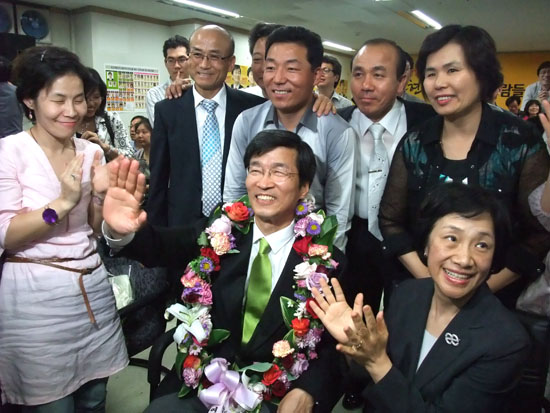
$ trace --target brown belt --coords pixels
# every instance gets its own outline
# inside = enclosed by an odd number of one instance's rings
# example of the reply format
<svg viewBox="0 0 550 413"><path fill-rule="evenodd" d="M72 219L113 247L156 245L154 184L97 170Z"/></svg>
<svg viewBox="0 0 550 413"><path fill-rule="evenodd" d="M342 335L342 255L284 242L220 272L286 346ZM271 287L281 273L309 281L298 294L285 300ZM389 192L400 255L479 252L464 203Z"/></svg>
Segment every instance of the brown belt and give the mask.
<svg viewBox="0 0 550 413"><path fill-rule="evenodd" d="M96 322L84 285L83 276L91 273L101 266L101 262L96 266L92 268L86 268L82 269L67 267L55 263L61 262L65 262L78 260L82 260L91 256L96 253L96 249L84 257L76 259L72 258L62 258L40 259L34 259L16 256L10 256L6 257L6 262L21 263L29 263L43 265L62 270L80 274L78 282L91 323L96 324Z"/></svg>

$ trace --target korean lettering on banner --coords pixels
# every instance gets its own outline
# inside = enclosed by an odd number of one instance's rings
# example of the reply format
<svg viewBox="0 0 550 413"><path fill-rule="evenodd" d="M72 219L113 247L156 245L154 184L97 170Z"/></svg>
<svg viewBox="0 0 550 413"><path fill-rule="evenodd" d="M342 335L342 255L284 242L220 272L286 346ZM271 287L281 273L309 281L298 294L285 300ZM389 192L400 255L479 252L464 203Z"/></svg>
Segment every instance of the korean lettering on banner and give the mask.
<svg viewBox="0 0 550 413"><path fill-rule="evenodd" d="M518 84L513 84L509 83L511 84L503 84L500 95L501 97L506 98L513 96L517 96L522 97L525 91L525 84L522 83Z"/></svg>
<svg viewBox="0 0 550 413"><path fill-rule="evenodd" d="M411 94L416 95L421 95L421 91L420 84L419 82L409 82L406 87L406 91Z"/></svg>

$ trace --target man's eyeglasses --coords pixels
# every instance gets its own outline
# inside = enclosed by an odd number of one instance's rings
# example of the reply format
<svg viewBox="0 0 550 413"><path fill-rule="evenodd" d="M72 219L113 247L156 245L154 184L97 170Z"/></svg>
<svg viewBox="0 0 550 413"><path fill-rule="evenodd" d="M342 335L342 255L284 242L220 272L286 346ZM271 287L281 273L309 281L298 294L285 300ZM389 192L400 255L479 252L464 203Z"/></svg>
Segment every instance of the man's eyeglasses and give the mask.
<svg viewBox="0 0 550 413"><path fill-rule="evenodd" d="M321 68L321 71L326 74L328 74L332 72L334 72L334 70L326 67L325 68Z"/></svg>
<svg viewBox="0 0 550 413"><path fill-rule="evenodd" d="M188 57L186 56L181 56L177 58L171 58L173 57L167 58L166 57L165 62L169 65L175 65L176 62L180 64L181 65L185 64L188 60Z"/></svg>
<svg viewBox="0 0 550 413"><path fill-rule="evenodd" d="M281 169L270 169L266 171L259 167L249 167L247 170L248 175L256 179L260 179L264 177L266 173L267 173L271 180L277 183L282 183L288 180L291 176L296 175L300 175L296 172L291 172Z"/></svg>
<svg viewBox="0 0 550 413"><path fill-rule="evenodd" d="M190 58L194 60L194 61L198 63L202 62L205 58L211 62L215 64L225 60L231 57L231 55L229 56L223 56L216 54L204 54L200 52L191 52L190 54Z"/></svg>

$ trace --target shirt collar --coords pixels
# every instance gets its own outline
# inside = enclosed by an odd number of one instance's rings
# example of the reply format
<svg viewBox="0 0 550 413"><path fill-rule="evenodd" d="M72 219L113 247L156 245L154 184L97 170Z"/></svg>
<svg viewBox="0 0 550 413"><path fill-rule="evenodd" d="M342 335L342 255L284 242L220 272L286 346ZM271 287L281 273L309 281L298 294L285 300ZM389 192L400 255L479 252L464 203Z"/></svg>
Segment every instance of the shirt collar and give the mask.
<svg viewBox="0 0 550 413"><path fill-rule="evenodd" d="M486 103L482 103L482 113L479 126L474 139L481 141L496 147L499 132L499 123L496 117L498 113L494 110ZM442 132L444 119L443 116L438 115L427 122L425 127L423 127L421 132L419 135L420 139L423 144L428 144L440 141Z"/></svg>
<svg viewBox="0 0 550 413"><path fill-rule="evenodd" d="M257 243L261 238L265 238L274 254L277 253L289 242L295 237L294 230L294 226L295 222L293 220L288 226L273 233L269 235L265 236L254 221L253 228L253 244Z"/></svg>
<svg viewBox="0 0 550 413"><path fill-rule="evenodd" d="M226 99L227 94L225 84L212 99L208 99L214 101L218 103L218 107L224 111L225 111ZM195 89L197 88L193 84L193 92L195 108L197 108L201 102L206 99Z"/></svg>
<svg viewBox="0 0 550 413"><path fill-rule="evenodd" d="M302 118L298 124L296 128L297 133L302 125L314 132L317 132L317 117L312 109L312 104L306 110ZM264 128L270 124L274 124L279 129L279 124L275 108L271 103L270 107L267 113L264 123Z"/></svg>
<svg viewBox="0 0 550 413"><path fill-rule="evenodd" d="M403 103L397 99L396 99L391 109L378 123L382 125L392 136L395 136L395 133L399 124ZM363 137L365 135L370 127L374 122L365 115L363 113L360 119L360 131Z"/></svg>

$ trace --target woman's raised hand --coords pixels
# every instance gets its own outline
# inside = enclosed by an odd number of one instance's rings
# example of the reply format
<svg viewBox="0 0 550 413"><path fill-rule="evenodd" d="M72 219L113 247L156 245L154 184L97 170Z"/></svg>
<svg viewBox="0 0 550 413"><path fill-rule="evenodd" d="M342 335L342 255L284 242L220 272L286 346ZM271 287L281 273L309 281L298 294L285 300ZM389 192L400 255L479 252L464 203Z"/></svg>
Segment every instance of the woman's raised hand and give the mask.
<svg viewBox="0 0 550 413"><path fill-rule="evenodd" d="M79 201L81 197L82 167L84 158L83 154L77 154L67 165L65 169L60 176L61 194L60 199L66 202L68 209L72 209Z"/></svg>
<svg viewBox="0 0 550 413"><path fill-rule="evenodd" d="M146 212L142 210L140 205L144 195L145 189L145 176L139 172L139 162L125 158L121 159L118 158L108 163L109 173L109 188L104 202L103 213L104 220L117 235L125 235L136 231L146 222Z"/></svg>
<svg viewBox="0 0 550 413"><path fill-rule="evenodd" d="M321 280L322 295L315 287L312 291L315 301L311 303L311 307L331 335L340 343L347 343L347 336L345 332L346 327L353 328L353 321L351 316L353 312L357 312L361 313L363 298L362 294L358 294L355 300L353 310L347 303L341 287L337 279L332 278L331 283L335 293L333 293L329 285L323 280Z"/></svg>

